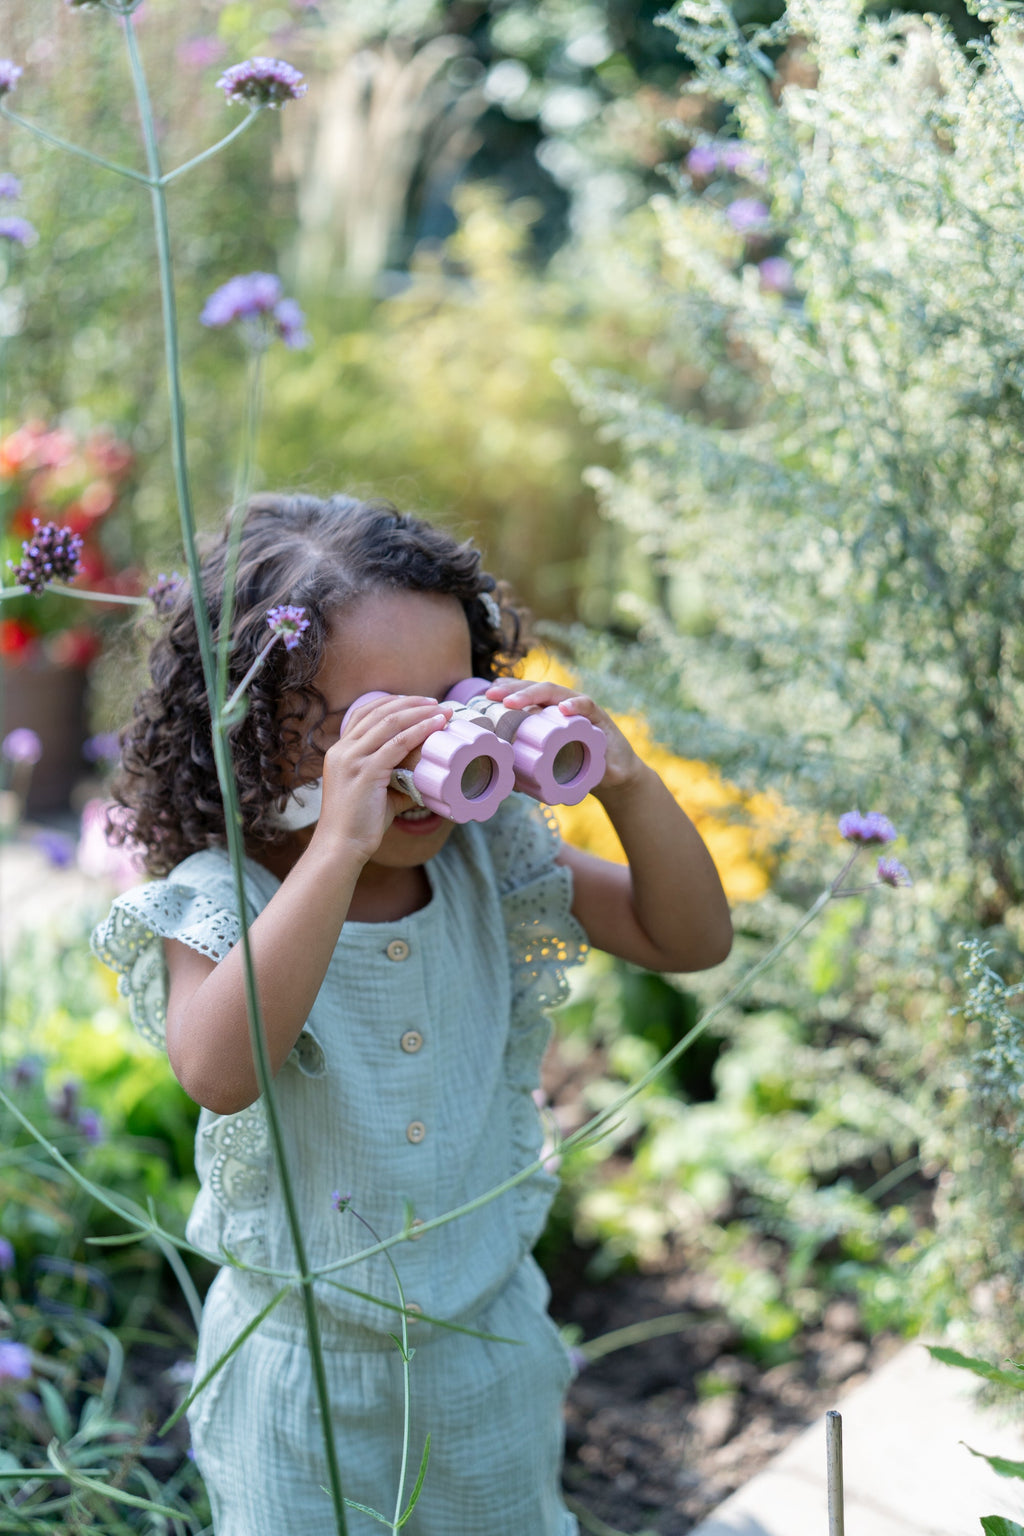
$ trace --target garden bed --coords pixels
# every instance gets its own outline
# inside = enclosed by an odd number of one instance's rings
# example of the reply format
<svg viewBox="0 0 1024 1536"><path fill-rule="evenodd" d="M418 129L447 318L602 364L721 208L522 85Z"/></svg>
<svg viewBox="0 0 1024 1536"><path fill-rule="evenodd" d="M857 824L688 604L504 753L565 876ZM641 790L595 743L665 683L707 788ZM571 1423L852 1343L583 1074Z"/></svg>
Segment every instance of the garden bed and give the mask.
<svg viewBox="0 0 1024 1536"><path fill-rule="evenodd" d="M784 1446L901 1346L892 1333L866 1338L855 1303L841 1298L828 1303L821 1322L790 1342L791 1358L779 1364L762 1364L742 1354L740 1336L717 1306L711 1281L685 1257L655 1273L620 1275L599 1284L582 1283L569 1254L563 1275L554 1276L552 1311L559 1323L578 1325L585 1340L678 1312L693 1316L677 1332L620 1348L584 1367L571 1388L567 1408L566 1493L580 1517L582 1531L604 1532L609 1528L636 1536L684 1536L722 1501L762 1469Z"/></svg>

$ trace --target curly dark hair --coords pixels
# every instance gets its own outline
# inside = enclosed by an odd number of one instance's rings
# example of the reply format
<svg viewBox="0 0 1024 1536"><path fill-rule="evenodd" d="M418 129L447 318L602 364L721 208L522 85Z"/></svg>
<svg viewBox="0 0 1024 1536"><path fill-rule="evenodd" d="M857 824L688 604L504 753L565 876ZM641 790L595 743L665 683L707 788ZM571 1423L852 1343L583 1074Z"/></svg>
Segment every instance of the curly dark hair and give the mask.
<svg viewBox="0 0 1024 1536"><path fill-rule="evenodd" d="M293 650L277 643L248 688L248 713L229 735L245 835L250 847L282 840L271 814L285 791L280 764L283 752L300 759L327 712L327 703L313 682L323 662L331 617L358 595L390 588L453 595L463 604L471 632L473 675L491 678L507 673L526 650L523 612L512 603L503 585L481 569L481 553L472 545L385 502L364 502L343 494L324 500L305 494L262 494L251 498L245 510L237 566L228 687L235 688L267 642L267 610L280 605L301 605L310 624ZM112 837L141 844L149 872L163 875L191 853L225 843L225 817L214 761L210 710L202 671L196 619L190 589L185 583L161 600L164 627L150 650L151 685L135 703L132 722L121 734L121 767L113 789L114 800L129 813L110 828ZM227 526L201 558L203 590L216 641L229 551ZM495 625L492 605L481 600L489 593L498 604L501 624Z"/></svg>

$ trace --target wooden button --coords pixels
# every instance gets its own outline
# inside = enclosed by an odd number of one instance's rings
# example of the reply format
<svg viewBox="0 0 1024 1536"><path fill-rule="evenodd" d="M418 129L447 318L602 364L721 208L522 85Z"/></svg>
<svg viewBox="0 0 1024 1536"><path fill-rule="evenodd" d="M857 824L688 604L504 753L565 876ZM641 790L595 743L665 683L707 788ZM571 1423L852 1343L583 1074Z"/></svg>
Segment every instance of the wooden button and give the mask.
<svg viewBox="0 0 1024 1536"><path fill-rule="evenodd" d="M418 1052L421 1048L423 1044L423 1037L421 1033L415 1029L411 1029L402 1034L400 1043L402 1050L410 1054Z"/></svg>
<svg viewBox="0 0 1024 1536"><path fill-rule="evenodd" d="M413 1322L422 1316L422 1307L417 1303L413 1301L407 1301L405 1305L405 1310L407 1315L408 1321Z"/></svg>
<svg viewBox="0 0 1024 1536"><path fill-rule="evenodd" d="M424 1222L423 1218L415 1217L410 1221L410 1228L415 1229L423 1226ZM418 1241L422 1234L413 1230L410 1233L410 1241Z"/></svg>
<svg viewBox="0 0 1024 1536"><path fill-rule="evenodd" d="M408 958L410 952L410 948L407 942L401 939L394 939L388 943L385 953L390 960L397 962L403 961Z"/></svg>
<svg viewBox="0 0 1024 1536"><path fill-rule="evenodd" d="M406 1133L409 1142L415 1144L422 1142L426 1133L425 1125L419 1121L413 1121L408 1125Z"/></svg>

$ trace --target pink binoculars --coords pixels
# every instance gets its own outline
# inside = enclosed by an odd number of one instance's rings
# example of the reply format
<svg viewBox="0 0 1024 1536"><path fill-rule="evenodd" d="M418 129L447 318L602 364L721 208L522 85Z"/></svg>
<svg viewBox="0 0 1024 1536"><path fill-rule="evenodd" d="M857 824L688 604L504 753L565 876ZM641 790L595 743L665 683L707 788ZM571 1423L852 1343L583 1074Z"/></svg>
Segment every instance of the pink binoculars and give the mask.
<svg viewBox="0 0 1024 1536"><path fill-rule="evenodd" d="M581 717L566 717L554 706L518 711L484 697L489 681L474 677L457 685L444 701L456 707L448 726L428 736L412 765L394 770L391 784L428 809L457 823L488 820L513 789L519 789L548 804L577 804L603 778L606 746L603 732ZM388 695L372 691L358 698L352 708Z"/></svg>
<svg viewBox="0 0 1024 1536"><path fill-rule="evenodd" d="M464 706L483 722L489 722L499 738L512 743L516 788L549 805L576 805L600 783L605 771L606 741L603 731L581 716L567 717L554 705L517 710L485 697L489 682L481 678L470 678L454 686L446 700Z"/></svg>

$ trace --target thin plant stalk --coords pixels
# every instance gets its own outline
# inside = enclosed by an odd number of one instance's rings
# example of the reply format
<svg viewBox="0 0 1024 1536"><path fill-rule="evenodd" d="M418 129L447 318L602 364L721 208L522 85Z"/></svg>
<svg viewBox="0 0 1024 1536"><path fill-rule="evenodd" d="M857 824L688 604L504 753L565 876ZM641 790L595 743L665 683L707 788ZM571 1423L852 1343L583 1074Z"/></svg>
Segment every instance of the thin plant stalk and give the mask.
<svg viewBox="0 0 1024 1536"><path fill-rule="evenodd" d="M244 847L239 807L226 737L219 718L216 662L211 627L203 598L187 461L184 403L181 380L166 190L161 181L159 154L147 84L131 14L124 15L124 31L145 144L158 257L172 431L172 453L182 529L196 612L199 643L212 718L214 756L224 804L227 844L234 875L239 912L245 917L246 901L243 872ZM285 1212L300 1274L301 1293L321 1423L329 1483L338 1536L348 1536L343 1493L332 1429L332 1414L314 1297L298 1211L288 1167L272 1082L247 925L243 919L241 938L250 1037L259 1088L265 1102L268 1130L281 1183Z"/></svg>
<svg viewBox="0 0 1024 1536"><path fill-rule="evenodd" d="M216 718L221 721L225 710L239 550L244 523L244 510L253 478L257 438L262 405L263 362L265 347L251 343L248 348L246 406L242 437L232 497L223 591L221 597L217 647ZM251 667L246 682L256 673ZM239 685L236 694L241 693L243 685Z"/></svg>
<svg viewBox="0 0 1024 1536"><path fill-rule="evenodd" d="M110 593L70 587L55 581L47 584L47 591L62 596L77 598L96 602L118 604L128 606L146 606L149 599L136 595ZM26 595L32 590L23 584L7 588L0 584L0 601Z"/></svg>

